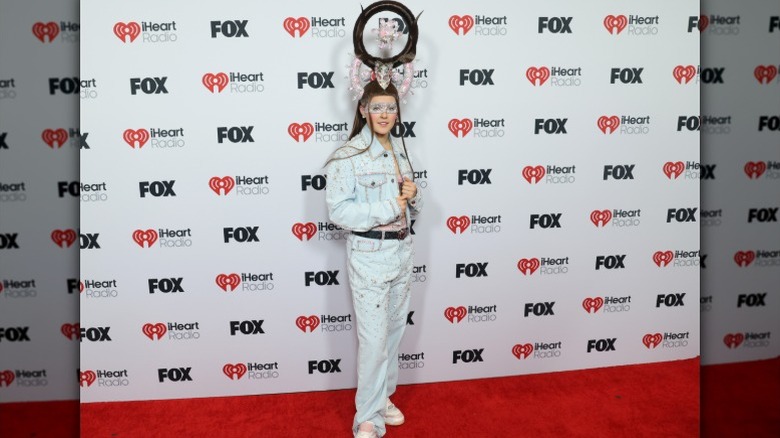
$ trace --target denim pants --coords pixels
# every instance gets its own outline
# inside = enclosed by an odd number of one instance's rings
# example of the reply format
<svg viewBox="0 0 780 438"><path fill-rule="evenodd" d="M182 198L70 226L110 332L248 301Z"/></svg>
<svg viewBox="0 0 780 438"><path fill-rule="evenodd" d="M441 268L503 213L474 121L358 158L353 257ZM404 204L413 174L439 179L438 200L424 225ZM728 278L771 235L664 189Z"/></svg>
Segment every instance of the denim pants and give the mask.
<svg viewBox="0 0 780 438"><path fill-rule="evenodd" d="M383 417L387 399L395 392L398 378L398 363L399 345L405 329L410 299L410 281L413 265L413 251L412 240L409 235L403 240L381 240L349 235L347 241L348 272L356 318L358 338L358 379L356 397L356 413L353 425L353 433L357 433L359 425L366 421L372 422L378 435L382 437L385 433L385 425Z"/></svg>

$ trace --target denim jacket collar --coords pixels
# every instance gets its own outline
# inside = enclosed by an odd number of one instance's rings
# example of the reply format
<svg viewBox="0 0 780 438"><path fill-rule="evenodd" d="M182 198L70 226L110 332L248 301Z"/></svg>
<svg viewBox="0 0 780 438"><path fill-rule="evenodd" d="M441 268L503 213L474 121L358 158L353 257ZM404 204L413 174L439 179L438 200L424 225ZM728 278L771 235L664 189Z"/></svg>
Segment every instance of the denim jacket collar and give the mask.
<svg viewBox="0 0 780 438"><path fill-rule="evenodd" d="M366 145L370 144L368 152L373 160L374 160L383 155L386 151L380 142L374 137L372 143L372 133L367 123L361 130L361 135ZM395 153L396 148L395 141L391 134L390 138L391 144Z"/></svg>

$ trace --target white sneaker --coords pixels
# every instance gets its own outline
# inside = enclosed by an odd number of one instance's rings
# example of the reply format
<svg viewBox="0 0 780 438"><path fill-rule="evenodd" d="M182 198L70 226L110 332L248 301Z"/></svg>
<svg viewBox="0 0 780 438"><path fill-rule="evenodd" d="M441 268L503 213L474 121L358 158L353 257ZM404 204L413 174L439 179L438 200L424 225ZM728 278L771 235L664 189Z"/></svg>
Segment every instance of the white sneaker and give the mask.
<svg viewBox="0 0 780 438"><path fill-rule="evenodd" d="M385 424L393 426L398 426L403 424L405 420L403 413L388 399L384 416Z"/></svg>
<svg viewBox="0 0 780 438"><path fill-rule="evenodd" d="M378 436L374 428L373 423L369 422L365 422L372 425L372 427L370 431L360 430L360 428L355 436L355 438L378 438ZM365 424L364 422L360 425Z"/></svg>

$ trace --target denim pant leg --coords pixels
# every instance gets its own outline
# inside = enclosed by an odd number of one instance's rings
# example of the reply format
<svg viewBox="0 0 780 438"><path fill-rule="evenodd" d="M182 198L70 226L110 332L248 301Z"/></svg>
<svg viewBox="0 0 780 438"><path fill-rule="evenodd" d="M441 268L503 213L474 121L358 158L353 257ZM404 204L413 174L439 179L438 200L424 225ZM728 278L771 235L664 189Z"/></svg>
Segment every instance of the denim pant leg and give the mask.
<svg viewBox="0 0 780 438"><path fill-rule="evenodd" d="M392 396L396 390L399 371L398 360L400 343L406 328L406 323L411 296L410 292L411 276L413 265L413 255L411 239L408 238L400 242L399 253L401 268L399 275L392 284L390 288L389 317L389 330L387 347L388 351L387 388L387 397Z"/></svg>
<svg viewBox="0 0 780 438"><path fill-rule="evenodd" d="M394 389L397 378L397 351L405 324L405 317L408 307L407 288L400 287L399 274L407 272L411 273L411 267L401 266L407 259L411 264L411 257L402 257L405 252L410 253L410 243L388 240L369 239L351 235L347 243L348 269L356 318L358 337L358 386L356 394L356 413L353 424L353 431L357 432L360 422L371 421L380 437L385 434L385 425L382 415L388 396L388 372L391 362L395 363L392 386ZM398 297L392 298L391 289L396 289ZM391 361L390 351L394 351L395 360ZM402 315L401 324L397 323Z"/></svg>

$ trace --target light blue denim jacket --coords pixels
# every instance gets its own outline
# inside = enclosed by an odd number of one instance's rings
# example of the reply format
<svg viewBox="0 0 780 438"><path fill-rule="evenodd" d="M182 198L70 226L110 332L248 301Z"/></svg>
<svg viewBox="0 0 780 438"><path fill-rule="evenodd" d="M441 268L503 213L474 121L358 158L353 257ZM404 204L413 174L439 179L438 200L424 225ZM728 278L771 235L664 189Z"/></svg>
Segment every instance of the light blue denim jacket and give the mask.
<svg viewBox="0 0 780 438"><path fill-rule="evenodd" d="M396 201L399 191L398 182L393 159L376 138L372 139L370 128L366 125L360 133L334 152L333 159L326 168L327 183L326 188L326 199L330 220L337 225L346 230L362 232L396 221L402 213ZM402 175L412 181L413 175L400 140L391 137L391 143ZM406 219L408 224L418 214L423 204L421 191L418 186L417 195L407 203ZM368 146L368 152L358 154Z"/></svg>

